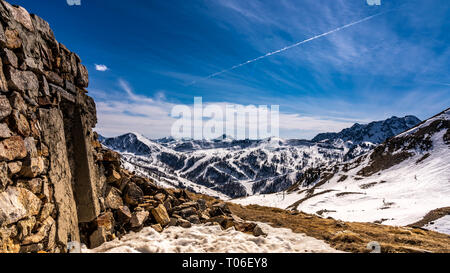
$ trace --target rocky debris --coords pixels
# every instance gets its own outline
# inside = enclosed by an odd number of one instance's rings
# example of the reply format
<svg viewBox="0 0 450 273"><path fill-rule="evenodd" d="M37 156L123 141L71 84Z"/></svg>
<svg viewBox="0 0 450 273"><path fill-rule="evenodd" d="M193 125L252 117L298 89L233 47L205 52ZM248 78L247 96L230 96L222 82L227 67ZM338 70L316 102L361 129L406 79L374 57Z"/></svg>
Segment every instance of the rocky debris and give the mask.
<svg viewBox="0 0 450 273"><path fill-rule="evenodd" d="M151 212L156 221L162 226L165 226L169 224L170 223L170 219L165 207L161 204L156 207L157 208L152 208Z"/></svg>
<svg viewBox="0 0 450 273"><path fill-rule="evenodd" d="M143 226L145 221L148 219L149 213L148 211L137 211L133 213L131 219L130 218L130 223L132 228L139 228Z"/></svg>
<svg viewBox="0 0 450 273"><path fill-rule="evenodd" d="M144 195L142 190L136 184L132 182L130 182L129 184L128 182L125 192L124 200L128 205L135 206L139 205L142 201Z"/></svg>
<svg viewBox="0 0 450 273"><path fill-rule="evenodd" d="M115 210L119 209L119 208L123 207L123 201L122 199L120 190L114 187L110 187L108 191L107 192L105 200L105 205L109 208Z"/></svg>

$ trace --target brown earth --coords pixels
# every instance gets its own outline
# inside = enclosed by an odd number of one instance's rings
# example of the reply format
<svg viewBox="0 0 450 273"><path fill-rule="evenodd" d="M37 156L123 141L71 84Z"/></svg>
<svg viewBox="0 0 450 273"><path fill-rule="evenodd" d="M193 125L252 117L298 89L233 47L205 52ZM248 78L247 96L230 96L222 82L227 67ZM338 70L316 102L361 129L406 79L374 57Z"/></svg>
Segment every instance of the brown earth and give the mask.
<svg viewBox="0 0 450 273"><path fill-rule="evenodd" d="M370 252L367 248L368 243L376 241L381 244L381 251L384 253L424 253L428 252L441 253L450 253L450 236L448 235L413 227L398 227L369 223L345 222L338 220L321 218L321 217L300 212L294 212L275 208L253 205L245 206L229 203L228 204L232 213L247 221L254 221L267 223L274 227L287 228L291 229L293 232L302 233L320 240L323 240L336 249L348 252L359 253ZM190 194L193 199L202 198L212 203L218 201L210 196Z"/></svg>

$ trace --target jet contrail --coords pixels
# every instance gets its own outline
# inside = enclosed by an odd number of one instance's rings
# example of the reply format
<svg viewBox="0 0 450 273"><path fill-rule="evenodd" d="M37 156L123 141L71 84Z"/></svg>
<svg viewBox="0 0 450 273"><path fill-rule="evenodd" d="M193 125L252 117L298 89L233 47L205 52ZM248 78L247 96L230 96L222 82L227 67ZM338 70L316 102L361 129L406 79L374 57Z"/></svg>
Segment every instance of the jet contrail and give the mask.
<svg viewBox="0 0 450 273"><path fill-rule="evenodd" d="M277 54L290 49L306 43L311 41L328 35L342 30L352 26L369 20L373 18L384 14L388 12L388 11L380 13L362 19L355 22L344 25L335 29L299 42L285 47L281 49L271 52L256 58L234 66L224 70L217 72L206 77L200 80L205 80L209 79L243 66L254 62L272 55ZM186 85L189 86L196 84L198 80Z"/></svg>

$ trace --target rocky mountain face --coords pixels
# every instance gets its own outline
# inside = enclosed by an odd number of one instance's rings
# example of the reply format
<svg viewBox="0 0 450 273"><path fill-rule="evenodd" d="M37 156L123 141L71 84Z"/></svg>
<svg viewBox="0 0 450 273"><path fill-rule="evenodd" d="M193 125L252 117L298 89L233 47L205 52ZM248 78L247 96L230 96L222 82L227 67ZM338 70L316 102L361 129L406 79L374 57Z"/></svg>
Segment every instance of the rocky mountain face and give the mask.
<svg viewBox="0 0 450 273"><path fill-rule="evenodd" d="M407 116L400 118L394 116L386 120L373 122L363 125L356 123L351 128L347 128L338 133L325 133L317 135L317 136L311 140L315 142L327 141L331 142L337 140L350 141L354 144L360 144L364 142L369 142L375 144L380 144L387 139L397 135L402 132L422 122L416 116Z"/></svg>
<svg viewBox="0 0 450 273"><path fill-rule="evenodd" d="M101 140L104 145L122 154L127 167L167 185L187 188L195 192L201 192L213 195L221 194L231 198L242 197L250 195L272 193L285 190L302 178L306 169L333 165L339 163L349 161L369 151L384 140L408 129L420 122L417 118L410 116L402 118L394 117L384 121L374 122L367 125L356 125L341 132L318 135L313 141L272 138L261 140L234 140L225 136L215 140L177 140L170 138L155 140L150 140L136 133L132 133L113 138L105 138Z"/></svg>

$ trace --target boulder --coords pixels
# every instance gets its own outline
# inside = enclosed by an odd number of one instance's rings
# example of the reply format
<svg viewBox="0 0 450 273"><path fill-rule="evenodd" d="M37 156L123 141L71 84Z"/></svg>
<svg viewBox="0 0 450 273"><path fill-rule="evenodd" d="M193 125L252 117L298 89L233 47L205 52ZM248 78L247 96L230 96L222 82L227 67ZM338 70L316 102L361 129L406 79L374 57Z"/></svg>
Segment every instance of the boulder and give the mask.
<svg viewBox="0 0 450 273"><path fill-rule="evenodd" d="M227 204L223 202L220 203L216 204L215 203L212 207L209 214L210 214L210 216L214 217L216 216L227 215L231 214L231 212Z"/></svg>
<svg viewBox="0 0 450 273"><path fill-rule="evenodd" d="M154 208L151 210L152 214L155 219L160 225L164 227L170 223L170 219L165 207L163 206L165 205L160 204L158 207Z"/></svg>
<svg viewBox="0 0 450 273"><path fill-rule="evenodd" d="M106 207L116 210L123 206L123 201L122 199L120 190L114 187L110 187L107 191L106 195L105 202Z"/></svg>
<svg viewBox="0 0 450 273"><path fill-rule="evenodd" d="M126 203L132 206L136 206L140 204L144 195L143 192L135 183L131 182L127 184L125 191L124 199Z"/></svg>
<svg viewBox="0 0 450 273"><path fill-rule="evenodd" d="M13 109L18 110L20 113L25 114L27 111L27 106L22 96L19 92L14 91L9 97L9 100Z"/></svg>
<svg viewBox="0 0 450 273"><path fill-rule="evenodd" d="M0 120L2 120L6 117L10 115L12 111L12 108L9 101L7 97L3 95L0 95Z"/></svg>
<svg viewBox="0 0 450 273"><path fill-rule="evenodd" d="M18 159L22 159L26 157L27 153L24 141L20 136L14 136L0 142L0 160L3 160L10 161Z"/></svg>
<svg viewBox="0 0 450 273"><path fill-rule="evenodd" d="M147 211L137 211L133 213L131 219L130 218L130 223L132 228L138 228L142 227L149 216L149 212Z"/></svg>
<svg viewBox="0 0 450 273"><path fill-rule="evenodd" d="M196 215L197 214L197 210L193 207L189 207L184 209L179 212L182 217L186 219L188 217L192 215Z"/></svg>
<svg viewBox="0 0 450 273"><path fill-rule="evenodd" d="M23 188L13 187L8 187L4 192L0 193L0 225L7 225L18 222L23 219L31 216L35 216L39 213L41 206L41 201L38 197L28 190Z"/></svg>
<svg viewBox="0 0 450 273"><path fill-rule="evenodd" d="M119 181L120 181L121 177L121 176L117 171L113 169L113 170L110 171L110 174L107 179L107 183L115 183Z"/></svg>

